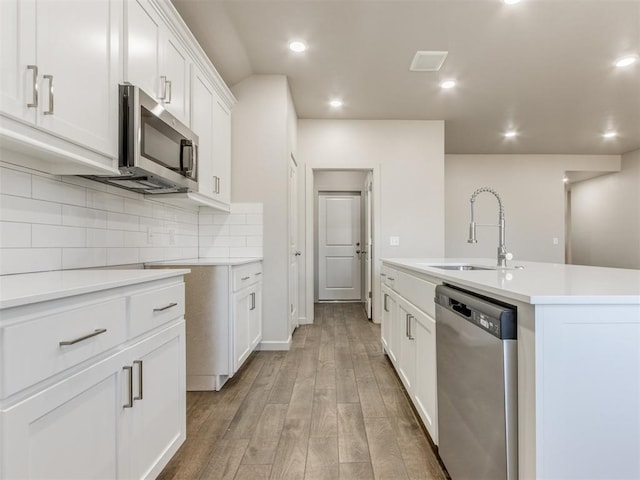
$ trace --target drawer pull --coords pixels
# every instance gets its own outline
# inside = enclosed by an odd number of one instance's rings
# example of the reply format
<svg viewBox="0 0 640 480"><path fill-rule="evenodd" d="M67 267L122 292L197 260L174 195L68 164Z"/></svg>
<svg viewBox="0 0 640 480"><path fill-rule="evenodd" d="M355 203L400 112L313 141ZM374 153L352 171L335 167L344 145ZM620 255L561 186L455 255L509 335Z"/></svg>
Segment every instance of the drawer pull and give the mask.
<svg viewBox="0 0 640 480"><path fill-rule="evenodd" d="M251 277L249 276L245 276L247 277L242 277L241 280L244 281L249 279Z"/></svg>
<svg viewBox="0 0 640 480"><path fill-rule="evenodd" d="M128 381L128 390L129 388L128 397L128 403L124 404L122 408L132 408L133 406L134 399L133 392L133 367L131 366L125 366L124 365L123 370L128 371L129 376Z"/></svg>
<svg viewBox="0 0 640 480"><path fill-rule="evenodd" d="M255 277L256 276L262 275L262 272L259 272L255 273Z"/></svg>
<svg viewBox="0 0 640 480"><path fill-rule="evenodd" d="M379 274L382 276L380 277L384 277L388 276L384 273Z"/></svg>
<svg viewBox="0 0 640 480"><path fill-rule="evenodd" d="M155 308L154 307L153 312L160 312L176 306L179 304L177 303L173 302L161 308Z"/></svg>
<svg viewBox="0 0 640 480"><path fill-rule="evenodd" d="M255 293L251 293L251 299L252 303L250 309L251 310L255 310L256 306Z"/></svg>
<svg viewBox="0 0 640 480"><path fill-rule="evenodd" d="M138 370L139 374L138 379L138 388L139 392L138 396L133 397L133 400L142 400L143 398L143 361L139 360L137 360L133 362L134 365L138 365Z"/></svg>
<svg viewBox="0 0 640 480"><path fill-rule="evenodd" d="M392 277L388 277L388 278L390 281L394 281L396 279Z"/></svg>
<svg viewBox="0 0 640 480"><path fill-rule="evenodd" d="M102 329L97 329L93 332L89 334L77 338L72 340L64 341L59 342L59 346L68 346L73 345L80 342L96 336L107 332L107 329L101 328Z"/></svg>

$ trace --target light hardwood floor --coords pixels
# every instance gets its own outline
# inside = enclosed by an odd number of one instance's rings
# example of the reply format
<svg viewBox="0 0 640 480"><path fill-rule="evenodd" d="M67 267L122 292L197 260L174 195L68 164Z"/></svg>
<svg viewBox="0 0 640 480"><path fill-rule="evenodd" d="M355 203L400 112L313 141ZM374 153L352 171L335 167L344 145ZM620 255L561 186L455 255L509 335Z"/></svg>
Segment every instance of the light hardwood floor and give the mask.
<svg viewBox="0 0 640 480"><path fill-rule="evenodd" d="M292 348L287 352L257 352L250 357L243 369L218 392L191 392L187 394L187 440L158 478L163 479L248 479L377 479L384 480L417 479L447 479L404 394L399 380L380 346L380 326L367 321L361 304L317 304L315 312L315 324L299 327L294 334Z"/></svg>

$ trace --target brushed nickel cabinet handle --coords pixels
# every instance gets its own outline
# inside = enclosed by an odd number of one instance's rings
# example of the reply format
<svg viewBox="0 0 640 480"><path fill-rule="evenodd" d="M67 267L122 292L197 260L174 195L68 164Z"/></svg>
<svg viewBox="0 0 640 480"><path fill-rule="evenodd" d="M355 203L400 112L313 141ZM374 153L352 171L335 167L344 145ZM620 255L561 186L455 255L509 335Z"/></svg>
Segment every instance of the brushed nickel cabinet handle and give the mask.
<svg viewBox="0 0 640 480"><path fill-rule="evenodd" d="M169 79L168 81L167 79L166 84L168 87L168 98L164 100L166 101L163 103L167 104L170 104L172 99L172 83ZM166 91L166 86L165 88L165 93Z"/></svg>
<svg viewBox="0 0 640 480"><path fill-rule="evenodd" d="M37 65L27 65L27 69L33 71L32 88L32 103L27 103L27 107L38 107L38 84L37 80L38 74L38 69Z"/></svg>
<svg viewBox="0 0 640 480"><path fill-rule="evenodd" d="M255 273L255 276L259 276L262 275L262 272L259 272Z"/></svg>
<svg viewBox="0 0 640 480"><path fill-rule="evenodd" d="M133 367L131 366L125 366L124 365L123 370L128 371L129 375L128 388L129 388L128 397L128 403L124 404L122 408L132 408L134 399L133 396Z"/></svg>
<svg viewBox="0 0 640 480"><path fill-rule="evenodd" d="M386 312L389 312L387 302L388 298L388 294L385 293L384 295L383 304L384 305L383 307Z"/></svg>
<svg viewBox="0 0 640 480"><path fill-rule="evenodd" d="M43 79L49 80L49 106L48 110L43 112L45 116L46 115L53 115L54 113L54 91L53 82L54 78L53 75L43 75Z"/></svg>
<svg viewBox="0 0 640 480"><path fill-rule="evenodd" d="M158 99L163 101L166 99L167 91L167 77L165 76L160 76L160 85L162 94L158 95Z"/></svg>
<svg viewBox="0 0 640 480"><path fill-rule="evenodd" d="M216 176L216 193L219 194L220 194L220 187L221 181L220 177Z"/></svg>
<svg viewBox="0 0 640 480"><path fill-rule="evenodd" d="M139 360L137 360L133 362L134 365L138 365L138 374L139 372L138 381L138 389L139 393L138 396L133 397L133 400L142 400L143 398L143 361Z"/></svg>
<svg viewBox="0 0 640 480"><path fill-rule="evenodd" d="M62 341L59 342L59 346L68 346L73 345L88 339L99 335L107 332L107 329L101 328L102 329L97 329L93 332L89 334L76 338L72 340Z"/></svg>
<svg viewBox="0 0 640 480"><path fill-rule="evenodd" d="M250 308L250 310L255 310L256 306L255 297L255 293L251 293L251 298L252 304Z"/></svg>
<svg viewBox="0 0 640 480"><path fill-rule="evenodd" d="M170 308L174 307L178 305L178 303L173 302L163 307L153 309L153 312L159 312L164 311Z"/></svg>
<svg viewBox="0 0 640 480"><path fill-rule="evenodd" d="M250 277L251 276L244 276L246 277L242 277L241 280L244 281L248 280Z"/></svg>
<svg viewBox="0 0 640 480"><path fill-rule="evenodd" d="M407 335L410 340L414 340L411 324L411 319L416 317L413 317L413 316L414 315L408 314L408 335Z"/></svg>
<svg viewBox="0 0 640 480"><path fill-rule="evenodd" d="M394 281L396 279L392 277L388 277L388 278L390 281Z"/></svg>
<svg viewBox="0 0 640 480"><path fill-rule="evenodd" d="M380 276L382 277L386 277L386 274L385 273L381 273Z"/></svg>

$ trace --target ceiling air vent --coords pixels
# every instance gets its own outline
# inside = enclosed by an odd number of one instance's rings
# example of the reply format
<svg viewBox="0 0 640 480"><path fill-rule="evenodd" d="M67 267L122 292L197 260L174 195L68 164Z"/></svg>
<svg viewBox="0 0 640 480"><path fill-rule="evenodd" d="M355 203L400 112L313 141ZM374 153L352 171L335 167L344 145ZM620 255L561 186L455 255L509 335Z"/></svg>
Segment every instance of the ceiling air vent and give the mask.
<svg viewBox="0 0 640 480"><path fill-rule="evenodd" d="M410 69L412 71L417 71L421 72L428 71L438 71L444 63L448 53L447 51L418 51L415 55L411 64Z"/></svg>

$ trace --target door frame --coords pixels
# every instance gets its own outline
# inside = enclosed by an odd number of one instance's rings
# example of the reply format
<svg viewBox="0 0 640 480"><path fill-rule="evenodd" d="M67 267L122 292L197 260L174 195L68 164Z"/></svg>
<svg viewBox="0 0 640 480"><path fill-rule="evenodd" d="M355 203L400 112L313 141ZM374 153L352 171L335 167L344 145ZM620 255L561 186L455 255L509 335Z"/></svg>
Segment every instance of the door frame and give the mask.
<svg viewBox="0 0 640 480"><path fill-rule="evenodd" d="M373 279L378 277L381 265L378 246L380 241L380 202L381 164L368 168L316 168L306 165L305 184L305 245L307 253L305 257L305 288L306 324L314 323L314 282L315 276L314 253L315 243L314 226L316 221L314 209L314 171L360 171L372 173L372 233L373 253L371 259L371 274ZM380 287L379 282L372 281L372 322L381 323L381 315L379 302L380 294Z"/></svg>

